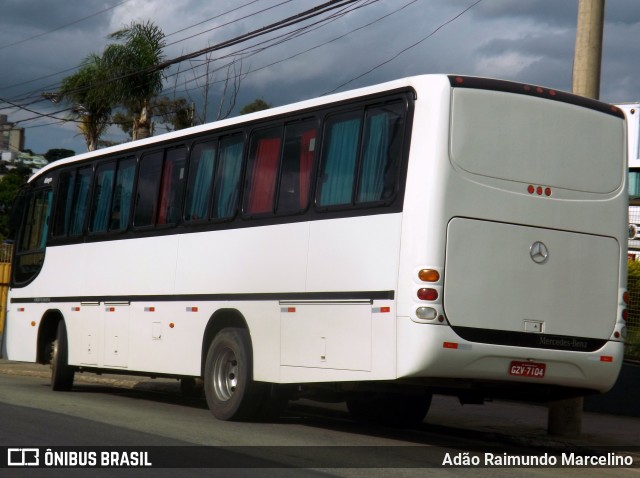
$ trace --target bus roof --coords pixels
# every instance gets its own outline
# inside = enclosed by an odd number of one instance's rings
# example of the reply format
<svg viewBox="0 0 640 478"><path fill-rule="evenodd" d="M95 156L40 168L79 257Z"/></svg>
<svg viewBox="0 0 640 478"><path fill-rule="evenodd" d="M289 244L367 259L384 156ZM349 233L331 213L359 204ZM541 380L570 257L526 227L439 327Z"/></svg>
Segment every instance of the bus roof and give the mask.
<svg viewBox="0 0 640 478"><path fill-rule="evenodd" d="M387 82L288 104L244 115L237 116L135 141L128 142L102 149L83 153L56 161L37 171L28 181L31 182L52 169L68 164L84 160L127 151L133 148L142 147L190 136L200 133L251 122L284 114L387 91L413 87L419 89L427 83L471 88L479 88L523 94L535 94L542 91L545 98L570 103L623 117L623 113L614 106L595 100L540 86L502 80L458 75L428 74L408 77Z"/></svg>

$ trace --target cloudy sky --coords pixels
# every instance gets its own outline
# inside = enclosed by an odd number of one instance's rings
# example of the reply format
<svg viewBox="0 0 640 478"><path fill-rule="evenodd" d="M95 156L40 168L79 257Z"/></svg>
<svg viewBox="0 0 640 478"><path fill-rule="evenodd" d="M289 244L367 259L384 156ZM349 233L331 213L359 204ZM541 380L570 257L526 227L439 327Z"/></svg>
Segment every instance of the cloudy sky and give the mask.
<svg viewBox="0 0 640 478"><path fill-rule="evenodd" d="M411 75L427 73L455 73L504 78L570 91L578 0L360 0L343 9L316 18L232 47L176 64L166 70L166 96L187 98L197 104L197 113L202 116L206 65L210 59L208 121L215 115L228 61L242 58L243 79L235 111L258 97L277 105ZM73 122L63 122L65 105L55 105L41 97L43 91L56 91L62 78L71 74L91 52L100 54L109 41L107 35L133 22L153 21L166 35L165 59L173 59L217 44L291 16L327 1L319 0L2 0L0 7L0 112L18 127L26 128L26 147L39 154L58 147L82 152L87 149ZM601 99L613 103L640 101L640 0L606 0ZM106 136L113 141L125 141L125 134L114 128ZM282 36L299 29L298 35Z"/></svg>

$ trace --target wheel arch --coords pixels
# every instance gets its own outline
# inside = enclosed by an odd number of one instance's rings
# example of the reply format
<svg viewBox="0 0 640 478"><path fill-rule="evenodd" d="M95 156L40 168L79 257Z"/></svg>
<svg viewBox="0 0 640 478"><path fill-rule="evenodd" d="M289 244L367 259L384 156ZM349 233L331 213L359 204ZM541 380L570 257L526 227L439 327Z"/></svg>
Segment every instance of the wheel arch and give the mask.
<svg viewBox="0 0 640 478"><path fill-rule="evenodd" d="M230 327L245 329L250 333L248 325L242 313L236 309L232 308L224 308L218 310L212 315L207 324L203 337L201 352L201 376L204 376L204 369L209 346L215 337L222 329ZM252 345L250 340L251 348Z"/></svg>
<svg viewBox="0 0 640 478"><path fill-rule="evenodd" d="M36 363L42 364L46 364L50 363L50 345L56 338L58 322L64 321L64 317L61 311L57 309L50 309L44 313L41 319L38 332L36 356Z"/></svg>

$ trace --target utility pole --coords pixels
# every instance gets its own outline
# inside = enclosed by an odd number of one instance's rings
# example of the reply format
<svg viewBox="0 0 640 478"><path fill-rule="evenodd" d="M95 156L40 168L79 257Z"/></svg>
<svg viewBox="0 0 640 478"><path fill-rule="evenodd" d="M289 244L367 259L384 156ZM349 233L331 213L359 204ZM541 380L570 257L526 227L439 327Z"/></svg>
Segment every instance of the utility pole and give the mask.
<svg viewBox="0 0 640 478"><path fill-rule="evenodd" d="M579 95L595 99L599 99L605 0L579 0L576 39L574 58L572 87L573 93ZM583 397L557 401L549 404L547 432L552 435L563 436L576 436L581 433L583 402Z"/></svg>
<svg viewBox="0 0 640 478"><path fill-rule="evenodd" d="M599 98L601 66L605 0L579 0L576 39L574 57L572 89L573 93L595 99Z"/></svg>

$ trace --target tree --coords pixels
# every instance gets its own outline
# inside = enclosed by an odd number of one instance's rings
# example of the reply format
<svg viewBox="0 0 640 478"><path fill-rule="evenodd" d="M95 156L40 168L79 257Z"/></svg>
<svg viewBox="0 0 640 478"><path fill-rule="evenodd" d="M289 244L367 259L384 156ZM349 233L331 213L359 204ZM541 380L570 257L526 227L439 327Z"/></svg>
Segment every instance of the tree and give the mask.
<svg viewBox="0 0 640 478"><path fill-rule="evenodd" d="M45 159L50 163L64 158L73 156L76 154L75 151L66 149L49 149L44 155Z"/></svg>
<svg viewBox="0 0 640 478"><path fill-rule="evenodd" d="M193 107L189 104L185 98L177 98L173 100L166 96L154 100L152 109L156 112L154 116L161 118L161 123L165 125L169 131L174 131L187 128L193 125Z"/></svg>
<svg viewBox="0 0 640 478"><path fill-rule="evenodd" d="M246 105L240 110L239 114L243 115L246 114L255 112L268 109L272 107L272 105L268 103L261 99L257 99L252 102Z"/></svg>
<svg viewBox="0 0 640 478"><path fill-rule="evenodd" d="M189 104L185 98L177 98L173 100L166 96L159 98L153 98L150 103L155 118L160 118L159 122L169 131L174 131L193 126L193 107ZM113 115L112 119L113 123L117 125L133 140L133 132L134 116L131 111L126 111L120 111ZM153 134L153 123L151 126L151 134Z"/></svg>
<svg viewBox="0 0 640 478"><path fill-rule="evenodd" d="M75 73L63 79L59 93L53 95L56 101L61 99L72 105L72 111L78 122L78 127L85 140L89 151L97 150L97 143L100 137L108 127L112 109L115 103L109 87L109 73L103 60L99 55L91 54L84 61L80 69Z"/></svg>
<svg viewBox="0 0 640 478"><path fill-rule="evenodd" d="M151 133L152 106L151 99L162 91L163 83L163 77L162 70L159 66L163 58L162 51L165 45L164 34L161 29L148 20L144 23L135 23L111 34L109 38L122 42L108 45L103 52L103 58L113 80L113 92L118 103L122 104L132 115L132 140L149 137Z"/></svg>
<svg viewBox="0 0 640 478"><path fill-rule="evenodd" d="M20 166L7 172L0 180L0 238L4 239L10 235L10 230L9 221L11 214L14 201L18 190L27 180L31 174L31 169L25 166Z"/></svg>
<svg viewBox="0 0 640 478"><path fill-rule="evenodd" d="M226 75L223 83L219 101L217 114L214 120L217 121L229 117L235 107L241 84L247 73L242 74L243 67L242 58L241 57L226 65ZM222 70L224 67L217 68L212 71L210 67L213 61L208 54L206 60L206 71L204 77L202 111L198 118L200 124L208 123L209 119L208 110L210 85L217 82L215 72ZM198 77L193 79L198 83Z"/></svg>

